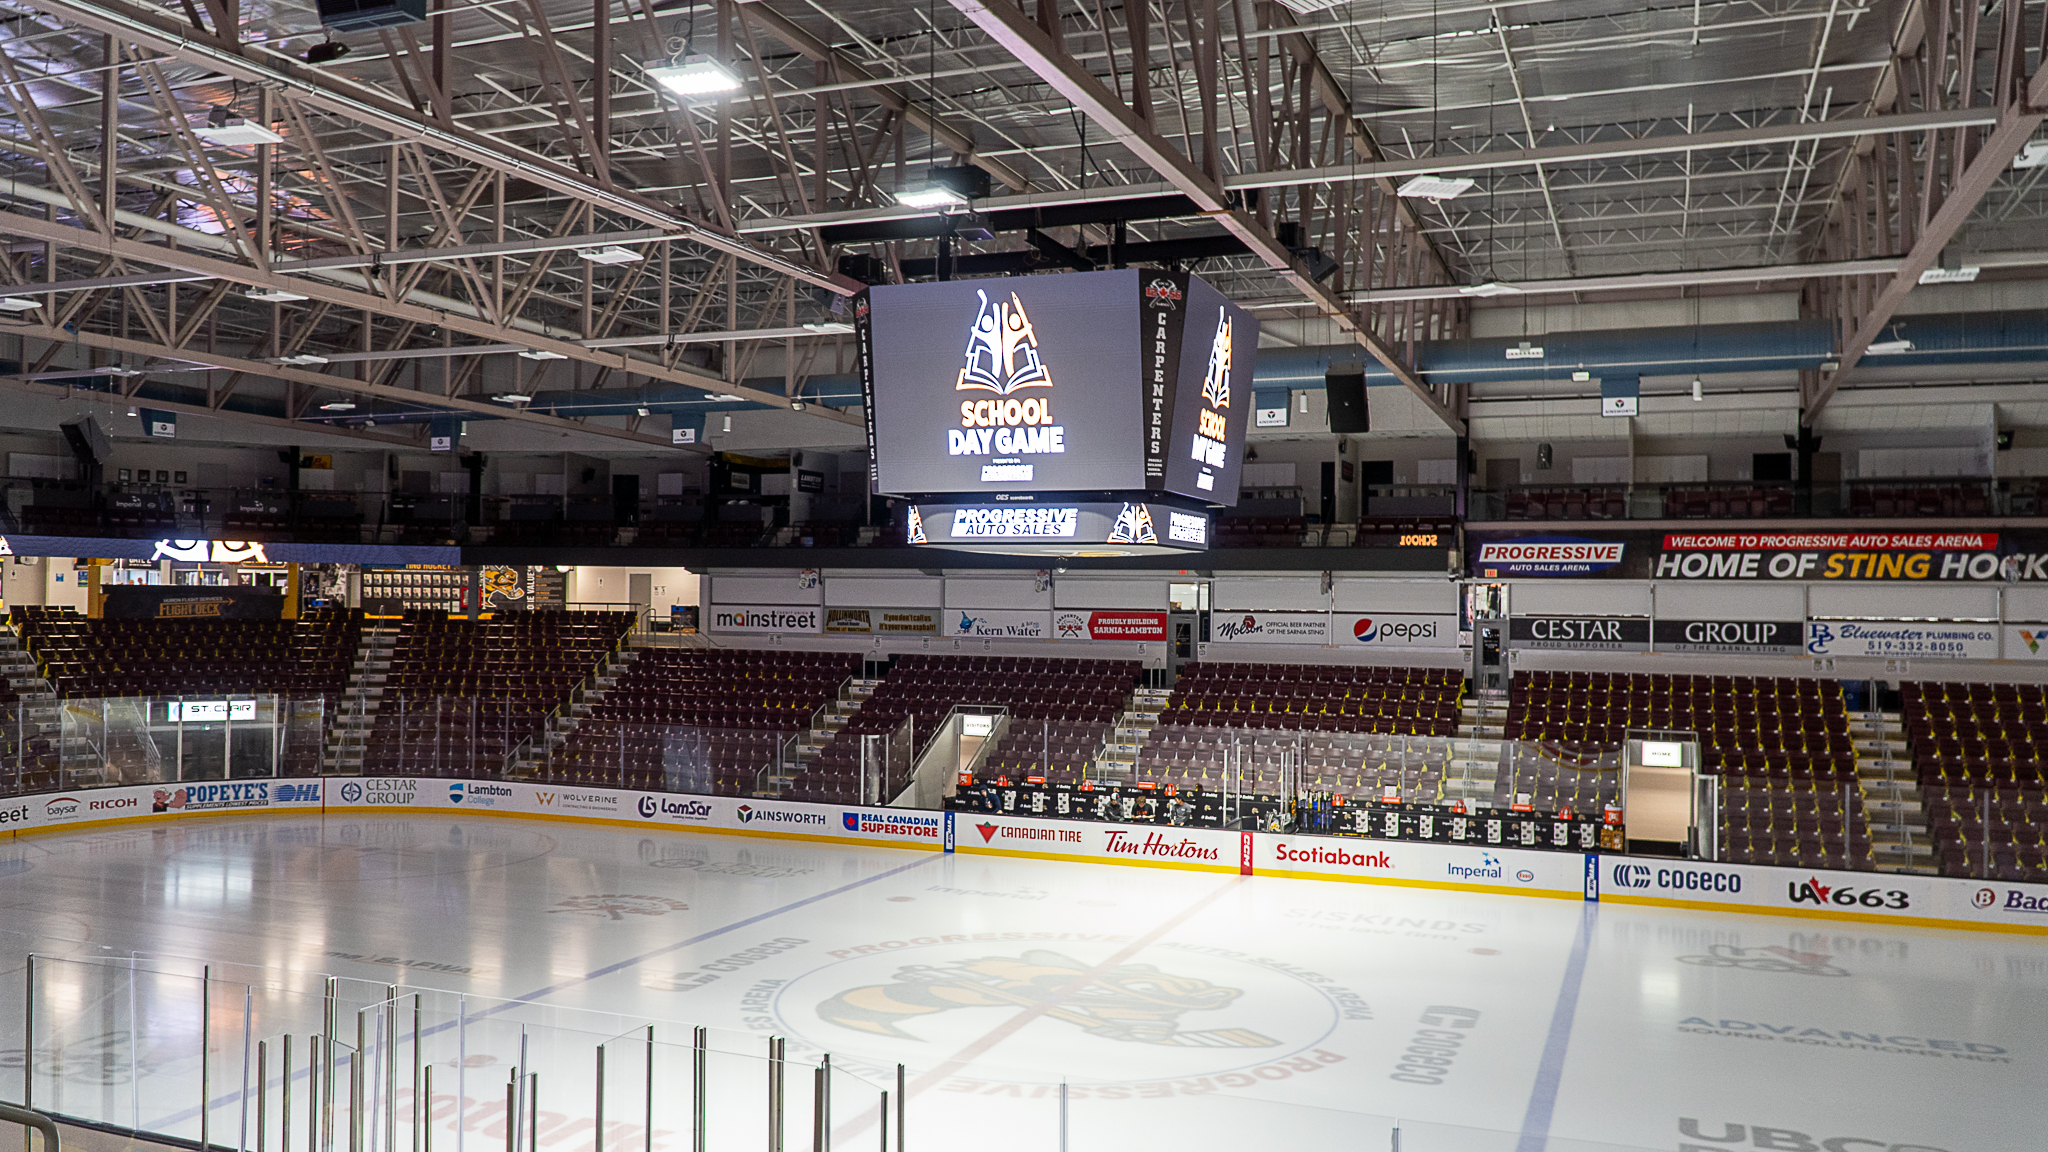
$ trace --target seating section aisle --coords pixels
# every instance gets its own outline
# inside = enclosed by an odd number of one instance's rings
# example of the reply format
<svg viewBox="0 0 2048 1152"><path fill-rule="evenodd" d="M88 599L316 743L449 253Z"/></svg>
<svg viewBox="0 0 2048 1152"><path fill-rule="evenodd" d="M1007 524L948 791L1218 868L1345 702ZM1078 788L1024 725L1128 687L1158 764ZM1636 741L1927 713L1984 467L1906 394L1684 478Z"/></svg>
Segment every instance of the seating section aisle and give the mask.
<svg viewBox="0 0 2048 1152"><path fill-rule="evenodd" d="M1456 735L1464 679L1458 670L1398 667L1347 667L1200 662L1183 665L1170 705L1160 716L1161 726L1190 725L1437 736Z"/></svg>
<svg viewBox="0 0 2048 1152"><path fill-rule="evenodd" d="M2048 783L2048 688L2038 684L1908 682L1901 685L1902 722L1913 753L1924 808L1943 870L1948 875L2048 881L2048 800L2044 800L2044 783Z"/></svg>
<svg viewBox="0 0 2048 1152"><path fill-rule="evenodd" d="M1106 722L1035 721L1017 718L985 760L986 770L991 774L1014 780L1040 779L1049 783L1073 783L1081 780L1090 763L1096 759L1113 725Z"/></svg>
<svg viewBox="0 0 2048 1152"><path fill-rule="evenodd" d="M361 628L361 611L345 609L311 609L299 620L91 620L66 609L18 606L9 613L25 644L61 698L245 694L273 693L298 697L337 696L344 690Z"/></svg>
<svg viewBox="0 0 2048 1152"><path fill-rule="evenodd" d="M1514 677L1504 738L1554 744L1576 755L1618 748L1628 729L1692 731L1699 736L1703 772L1722 775L1723 855L1734 862L1870 868L1870 844L1843 695L1839 683L1820 679L1535 671Z"/></svg>
<svg viewBox="0 0 2048 1152"><path fill-rule="evenodd" d="M841 687L859 668L860 658L854 654L740 649L650 649L643 649L544 767L543 779L566 783L609 783L625 787L746 795L754 794L763 768L774 761L777 748L793 734L806 730L812 715L836 698Z"/></svg>
<svg viewBox="0 0 2048 1152"><path fill-rule="evenodd" d="M914 718L914 744L920 747L954 704L1006 705L1019 736L1016 746L1000 753L1021 757L1027 731L1035 740L1042 725L1050 725L1060 733L1060 754L1067 769L1078 767L1100 744L1100 735L1112 725L1138 683L1141 662L1060 658L899 655L893 669L842 732L812 764L823 780L837 781L838 793L804 798L837 799L853 796L859 780L859 741L848 737L892 734L908 716ZM908 776L891 765L892 775L881 787L891 796L908 783ZM1097 734L1093 748L1086 747L1090 730Z"/></svg>
<svg viewBox="0 0 2048 1152"><path fill-rule="evenodd" d="M634 613L539 611L505 613L485 622L450 618L439 612L409 609L402 619L364 762L366 773L497 778L502 772L506 756L521 742L540 730L546 718L618 648L635 621Z"/></svg>

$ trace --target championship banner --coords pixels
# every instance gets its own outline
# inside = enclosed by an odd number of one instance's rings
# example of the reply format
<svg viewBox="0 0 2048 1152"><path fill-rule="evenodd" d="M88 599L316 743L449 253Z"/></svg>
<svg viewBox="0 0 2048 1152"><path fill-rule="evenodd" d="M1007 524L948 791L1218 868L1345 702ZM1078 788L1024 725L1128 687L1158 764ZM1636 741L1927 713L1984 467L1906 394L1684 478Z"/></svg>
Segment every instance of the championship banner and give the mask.
<svg viewBox="0 0 2048 1152"><path fill-rule="evenodd" d="M1517 577L1741 581L2019 583L2048 582L2048 533L2036 529L1944 532L1667 532L1588 529L1565 534L1488 529L1467 530L1471 575L1487 579Z"/></svg>

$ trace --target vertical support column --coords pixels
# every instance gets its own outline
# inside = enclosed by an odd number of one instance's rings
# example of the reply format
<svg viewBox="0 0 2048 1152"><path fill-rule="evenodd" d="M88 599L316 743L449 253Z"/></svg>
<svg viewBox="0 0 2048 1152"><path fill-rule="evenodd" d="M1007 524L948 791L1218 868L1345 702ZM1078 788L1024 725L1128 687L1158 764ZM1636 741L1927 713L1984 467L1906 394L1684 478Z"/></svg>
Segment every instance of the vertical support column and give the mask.
<svg viewBox="0 0 2048 1152"><path fill-rule="evenodd" d="M256 1073L257 1079L255 1152L267 1152L267 1119L268 1086L267 1079L268 1058L267 1041L258 1041L256 1048Z"/></svg>
<svg viewBox="0 0 2048 1152"><path fill-rule="evenodd" d="M593 0L592 57L592 116L591 127L597 150L594 160L600 172L608 174L610 165L612 46L609 24L609 0Z"/></svg>
<svg viewBox="0 0 2048 1152"><path fill-rule="evenodd" d="M210 1026L211 1022L210 1001L211 986L210 965L202 967L200 1047L200 1085L199 1146L202 1152L210 1146Z"/></svg>
<svg viewBox="0 0 2048 1152"><path fill-rule="evenodd" d="M706 1109L707 1102L706 1098L708 1053L708 1030L702 1026L694 1028L692 1058L692 1152L707 1152Z"/></svg>
<svg viewBox="0 0 2048 1152"><path fill-rule="evenodd" d="M606 1084L605 1076L606 1054L605 1045L599 1044L595 1051L595 1086L594 1113L595 1127L593 1132L594 1152L604 1152L605 1108Z"/></svg>

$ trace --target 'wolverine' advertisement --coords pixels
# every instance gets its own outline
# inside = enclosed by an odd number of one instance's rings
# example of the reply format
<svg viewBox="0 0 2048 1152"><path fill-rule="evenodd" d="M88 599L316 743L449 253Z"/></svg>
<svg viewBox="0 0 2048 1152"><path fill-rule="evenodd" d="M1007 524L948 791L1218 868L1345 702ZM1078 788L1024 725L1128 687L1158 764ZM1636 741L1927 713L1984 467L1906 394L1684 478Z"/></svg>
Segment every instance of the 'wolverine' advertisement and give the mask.
<svg viewBox="0 0 2048 1152"><path fill-rule="evenodd" d="M1222 505L1236 504L1258 331L1257 320L1197 278L1149 270L1112 271L874 287L857 300L854 311L875 493L911 496L1123 491L1171 492Z"/></svg>

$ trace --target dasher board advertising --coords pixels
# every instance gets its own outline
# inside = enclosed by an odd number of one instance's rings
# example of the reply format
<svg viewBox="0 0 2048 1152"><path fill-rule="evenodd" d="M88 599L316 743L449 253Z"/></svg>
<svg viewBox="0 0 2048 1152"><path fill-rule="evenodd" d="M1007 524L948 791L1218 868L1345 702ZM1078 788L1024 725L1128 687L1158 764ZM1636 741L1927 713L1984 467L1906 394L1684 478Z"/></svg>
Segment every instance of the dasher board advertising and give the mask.
<svg viewBox="0 0 2048 1152"><path fill-rule="evenodd" d="M1228 506L1236 503L1258 337L1258 321L1207 284L1186 275L1145 270L1112 271L874 287L855 301L855 319L875 492L909 496L1038 492L1170 492Z"/></svg>

